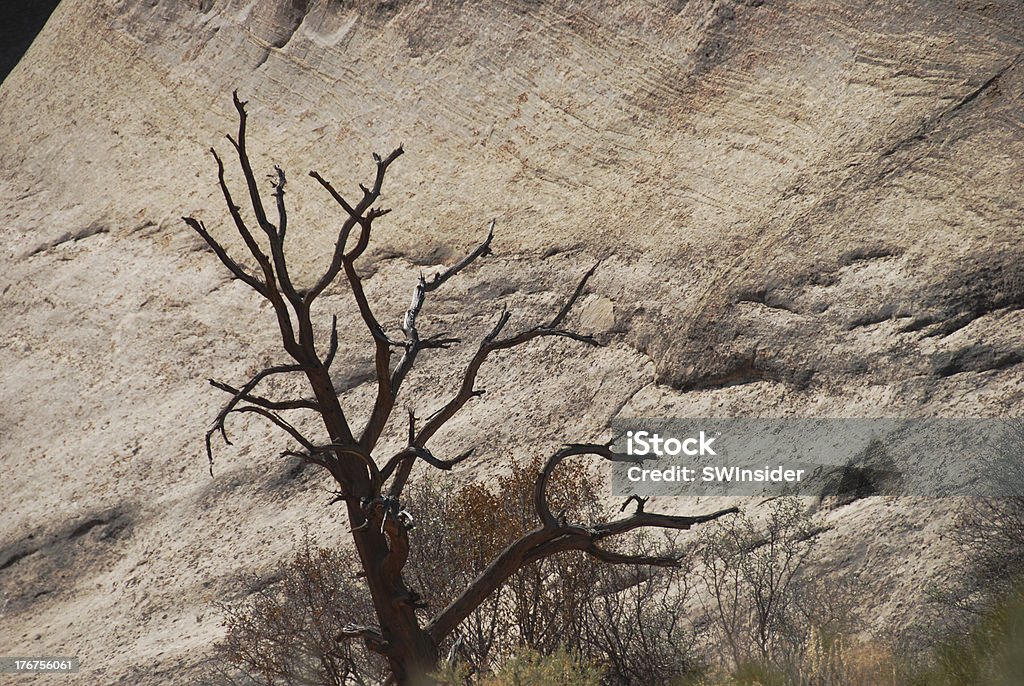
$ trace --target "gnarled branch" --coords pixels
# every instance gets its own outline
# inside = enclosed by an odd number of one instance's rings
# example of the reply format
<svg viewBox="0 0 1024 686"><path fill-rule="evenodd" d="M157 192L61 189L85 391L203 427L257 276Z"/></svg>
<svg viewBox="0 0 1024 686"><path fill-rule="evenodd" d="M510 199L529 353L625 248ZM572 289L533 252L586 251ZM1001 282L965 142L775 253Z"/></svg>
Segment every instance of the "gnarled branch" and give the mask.
<svg viewBox="0 0 1024 686"><path fill-rule="evenodd" d="M222 408L216 417L211 427L205 435L205 444L211 476L213 467L212 440L212 435L219 431L226 445L232 445L227 436L224 422L228 414L232 412L239 402L245 400L262 380L272 375L285 373L300 372L304 370L303 366L296 364L292 365L281 365L270 367L259 372L234 393L232 397ZM215 381L211 379L210 384L217 385Z"/></svg>
<svg viewBox="0 0 1024 686"><path fill-rule="evenodd" d="M283 244L287 221L284 200L285 175L281 167L274 167L277 174L274 193L278 211L280 227L275 227L268 219L258 188L256 179L246 149L246 134L247 114L245 108L247 103L239 99L236 90L233 94L233 102L239 117L238 139L228 138L236 149L257 223L267 236L271 250L271 255L280 290L292 305L298 315L302 309L302 301L292 284L284 257Z"/></svg>
<svg viewBox="0 0 1024 686"><path fill-rule="evenodd" d="M496 219L492 219L485 240L455 265L434 275L429 281L421 275L414 289L411 303L402 321L402 329L406 339L404 345L405 351L388 383L378 383L378 391L370 418L364 431L362 444L370 450L375 446L391 415L403 381L415 363L419 353L426 349L446 349L460 340L442 334L421 340L417 325L417 318L425 302L426 294L437 289L480 257L490 254L490 245L493 239Z"/></svg>
<svg viewBox="0 0 1024 686"><path fill-rule="evenodd" d="M503 311L494 327L481 343L476 354L468 366L458 393L430 419L417 436L416 445L423 445L472 398L480 394L475 388L475 381L480 369L491 353L516 347L538 338L548 336L559 336L566 337L595 346L600 345L593 337L572 332L561 328L562 323L568 313L581 295L587 282L596 269L597 264L584 274L573 294L551 321L528 329L519 334L505 338L499 338L510 318L510 314L507 310Z"/></svg>
<svg viewBox="0 0 1024 686"><path fill-rule="evenodd" d="M640 509L631 516L590 526L565 522L554 516L547 501L546 488L551 475L559 463L568 457L589 454L617 461L622 457L612 452L607 444L573 444L560 449L547 460L535 483L535 503L540 525L507 546L488 567L483 570L470 585L428 624L427 629L435 641L441 642L485 599L520 569L531 563L562 552L578 550L604 562L620 564L643 564L655 566L677 566L682 559L678 556L638 556L622 554L602 548L597 543L610 537L645 527L682 530L738 512L737 508L729 508L698 516L677 516L647 513Z"/></svg>
<svg viewBox="0 0 1024 686"><path fill-rule="evenodd" d="M364 194L363 198L354 208L317 172L311 171L310 176L319 182L343 208L348 216L340 231L331 262L325 272L317 282L307 293L304 298L307 308L324 289L336 278L342 267L343 260L346 255L346 246L350 232L357 223L365 227L364 222L369 223L373 217L363 215L379 197L386 171L392 162L405 152L401 145L382 160L379 155L373 155L376 166L376 175L372 189L362 187ZM356 247L351 254L352 260L361 255L369 238L369 231L364 230Z"/></svg>
<svg viewBox="0 0 1024 686"><path fill-rule="evenodd" d="M408 458L418 458L430 465L443 471L451 470L455 466L464 461L473 455L474 450L470 449L451 459L440 459L436 457L426 448L412 445L392 456L380 471L380 479L385 482L391 475L397 466L404 460Z"/></svg>
<svg viewBox="0 0 1024 686"><path fill-rule="evenodd" d="M242 393L242 391L222 382L210 379L210 385L221 390L240 397L240 399L265 409L278 411L287 410L305 409L319 412L319 404L313 399L308 398L282 401L274 401L249 393Z"/></svg>
<svg viewBox="0 0 1024 686"><path fill-rule="evenodd" d="M328 461L317 457L318 455L329 454L328 452L317 449L313 451L302 452L290 450L285 450L280 453L280 457L295 457L307 463L315 464L328 469L330 468Z"/></svg>
<svg viewBox="0 0 1024 686"><path fill-rule="evenodd" d="M348 216L339 233L333 258L326 272L305 297L304 301L307 307L343 269L361 315L374 341L375 349L375 368L378 385L378 398L393 396L390 364L392 343L375 316L364 291L361 277L354 263L366 251L371 233L373 220L388 213L389 209L372 208L373 203L378 199L388 166L404 152L400 145L386 159L374 154L377 171L372 189L361 186L364 195L361 201L354 206L345 200L337 190L317 172L311 171L310 176L319 182L346 212ZM376 406L359 440L360 445L367 453L374 447L383 427L378 418L380 413ZM346 248L351 231L358 225L360 229L359 237L351 251Z"/></svg>
<svg viewBox="0 0 1024 686"><path fill-rule="evenodd" d="M322 362L325 369L329 370L332 364L338 348L339 342L337 323L337 315L332 315L331 331L328 351Z"/></svg>
<svg viewBox="0 0 1024 686"><path fill-rule="evenodd" d="M456 395L430 417L424 426L417 434L413 444L422 447L473 398L484 392L475 388L478 373L490 354L496 351L514 348L541 337L566 337L594 346L600 345L592 336L580 334L561 328L565 318L584 292L587 283L597 268L596 264L583 275L571 295L552 320L526 330L519 334L504 338L500 337L511 316L507 310L503 310L492 330L485 336L467 367ZM389 491L393 497L401 493L410 474L414 461L413 457L405 457L399 466Z"/></svg>
<svg viewBox="0 0 1024 686"><path fill-rule="evenodd" d="M286 176L283 169L275 165L272 184L278 219L277 227L268 218L246 147L247 114L245 101L240 100L235 91L233 101L239 120L237 137L227 136L237 153L238 161L243 173L253 214L269 245L269 257L246 223L226 181L224 163L215 150L210 150L216 164L218 187L237 231L257 265L262 278L250 272L231 257L220 243L214 239L203 223L191 217L183 217L184 222L203 239L232 274L255 290L273 305L284 348L298 364L270 371L304 371L318 400L272 401L253 394L250 384L237 389L219 382L212 382L215 386L233 394L232 400L221 410L206 437L206 452L212 469L212 434L219 431L229 445L223 421L242 399L266 411L293 409L310 409L330 417L329 430L336 440L353 441L344 412L338 404L327 370L338 347L336 323L333 319L330 347L323 362L317 354L308 304L296 291L289 276L284 250L284 241L288 224L285 196ZM253 381L253 386L264 376L258 375ZM294 323L289 308L289 302L294 313ZM325 398L330 399L324 407Z"/></svg>
<svg viewBox="0 0 1024 686"><path fill-rule="evenodd" d="M215 254L234 276L245 283L265 297L267 293L265 284L249 273L229 256L226 251L210 234L203 223L191 217L182 217L183 221L191 228L208 244Z"/></svg>
<svg viewBox="0 0 1024 686"><path fill-rule="evenodd" d="M271 411L257 406L248 405L233 408L230 413L254 413L264 417L290 435L308 451L312 453L316 448L312 441L300 433L295 427L278 415Z"/></svg>
<svg viewBox="0 0 1024 686"><path fill-rule="evenodd" d="M260 246L245 223L226 183L223 161L212 147L210 151L214 158L218 171L218 181L224 200L238 232L263 273L263 289L259 291L273 306L278 322L284 347L296 360L302 356L295 337L293 325L286 305L280 293L278 279L287 279L287 274L279 272L275 274L275 267ZM240 163L246 171L247 181L252 173L244 143L244 102L240 109L243 124L240 125L239 143L229 136L238 153ZM277 263L279 254L281 264L284 264L283 252L274 227L269 226L263 228L270 239L271 249ZM250 188L250 194L255 192L254 209L260 200L257 192ZM265 217L261 204L256 215ZM283 280L280 288L284 288Z"/></svg>

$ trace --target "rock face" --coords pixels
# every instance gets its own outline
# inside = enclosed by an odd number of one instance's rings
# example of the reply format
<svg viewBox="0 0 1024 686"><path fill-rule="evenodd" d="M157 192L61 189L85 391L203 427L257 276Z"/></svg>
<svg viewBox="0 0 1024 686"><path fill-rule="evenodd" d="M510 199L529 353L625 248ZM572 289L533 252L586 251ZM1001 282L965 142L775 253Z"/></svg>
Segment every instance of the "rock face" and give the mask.
<svg viewBox="0 0 1024 686"><path fill-rule="evenodd" d="M308 282L324 268L340 218L333 203L304 173L313 168L348 190L371 174L370 152L406 146L385 187L393 214L381 224L365 268L383 320L396 327L417 271L449 262L480 239L491 216L499 218L495 254L428 305L424 326L478 336L505 302L521 324L545 315L596 259L602 263L578 317L609 344L596 352L555 341L496 361L483 381L489 392L443 435L438 449L480 446L463 478L488 478L508 458L544 453L564 440L595 440L615 416L1009 416L1023 397L1024 265L1024 7L1015 0L940 2L697 0L678 2L268 0L262 2L65 0L0 90L0 314L0 453L5 481L0 536L0 643L10 655L78 654L84 671L68 683L181 683L220 628L214 603L288 552L304 523L341 541L346 529L319 473L276 458L284 439L241 417L230 426L237 446L219 448L211 480L201 437L221 400L204 382L211 375L233 383L282 357L270 312L225 272L177 218L194 213L234 248L207 147L231 152L221 135L236 127L229 91L250 100L250 146L260 173L279 163L290 173L289 257ZM947 574L942 538L951 504L868 499L832 511L826 538L841 574L870 570L878 622L910 622L921 589ZM368 340L340 284L321 303L321 322L338 312L344 332L338 374L351 408L366 407L370 377ZM409 404L426 413L454 388L467 351L433 356L411 381ZM701 509L701 503L664 502L662 508Z"/></svg>

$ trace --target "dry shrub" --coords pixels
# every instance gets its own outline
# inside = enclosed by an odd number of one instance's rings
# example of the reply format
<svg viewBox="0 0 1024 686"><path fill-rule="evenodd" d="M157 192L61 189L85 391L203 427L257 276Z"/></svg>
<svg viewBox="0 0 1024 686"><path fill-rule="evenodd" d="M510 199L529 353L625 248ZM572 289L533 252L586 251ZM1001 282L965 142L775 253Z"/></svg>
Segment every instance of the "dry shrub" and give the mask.
<svg viewBox="0 0 1024 686"><path fill-rule="evenodd" d="M863 591L858 579L851 577L820 576L812 564L816 536L822 529L797 498L775 498L760 519L744 513L723 519L701 530L698 540L701 564L695 571L701 582L697 595L707 620L703 627L710 663L716 666L721 683L743 683L786 686L858 686L862 684L891 684L892 653L873 643L861 643L850 638L863 627L857 611Z"/></svg>
<svg viewBox="0 0 1024 686"><path fill-rule="evenodd" d="M684 620L688 570L605 564L576 551L543 559L520 570L463 622L443 649L445 678L481 684L609 683L624 686L670 684L693 671L693 632ZM226 638L216 646L204 683L273 685L377 683L384 677L385 664L358 639L334 643L334 638L346 625L367 625L374 615L364 583L353 575L360 568L352 553L319 547L306 535L295 558L277 571L278 580L255 591L243 603L225 607ZM515 464L491 486L474 482L449 491L433 480L425 480L408 487L403 506L412 518L411 551L405 578L424 604L424 613L445 606L461 592L507 544L537 525L532 492L541 463ZM584 525L599 520L604 513L598 503L602 481L592 473L562 467L553 474L548 492L553 511ZM672 540L642 532L632 538L623 537L618 551L641 554L665 554ZM523 674L546 675L555 681L521 680ZM582 664L588 667L562 674L559 670Z"/></svg>
<svg viewBox="0 0 1024 686"><path fill-rule="evenodd" d="M378 683L384 672L385 662L356 642L335 643L334 638L346 625L362 623L373 614L369 596L364 585L353 577L358 566L351 552L322 547L306 532L294 558L278 567L270 582L256 580L254 591L239 605L223 604L225 636L216 646L199 683L226 685L258 684L287 686L361 684Z"/></svg>
<svg viewBox="0 0 1024 686"><path fill-rule="evenodd" d="M951 533L958 547L963 563L962 572L948 588L939 590L934 595L946 633L952 635L967 631L986 613L993 609L1017 588L1024 574L1024 497L991 497L967 499L958 514L957 523Z"/></svg>
<svg viewBox="0 0 1024 686"><path fill-rule="evenodd" d="M692 632L683 619L687 587L685 570L603 564L579 552L567 552L541 560L520 570L461 625L447 648L452 660L465 663L471 676L493 673L522 648L547 656L566 649L572 655L603 666L607 684L668 684L693 671ZM432 608L449 603L508 543L537 525L532 494L540 462L527 464L514 464L507 474L496 479L494 488L477 482L448 493L430 481L418 484L408 495L407 506L420 523L413 532L414 549L409 563L410 581ZM598 504L602 481L592 473L562 467L553 474L548 492L553 512L561 512L567 520L587 525L605 514ZM648 533L625 539L619 551L648 554L662 553L671 542Z"/></svg>
<svg viewBox="0 0 1024 686"><path fill-rule="evenodd" d="M806 632L798 612L798 597L806 563L814 545L812 521L796 498L778 498L771 503L763 523L744 513L725 518L701 530L699 541L702 566L697 570L707 591L700 595L705 611L711 619L709 626L720 663L738 666L747 663L765 663L782 655L796 653L806 640Z"/></svg>

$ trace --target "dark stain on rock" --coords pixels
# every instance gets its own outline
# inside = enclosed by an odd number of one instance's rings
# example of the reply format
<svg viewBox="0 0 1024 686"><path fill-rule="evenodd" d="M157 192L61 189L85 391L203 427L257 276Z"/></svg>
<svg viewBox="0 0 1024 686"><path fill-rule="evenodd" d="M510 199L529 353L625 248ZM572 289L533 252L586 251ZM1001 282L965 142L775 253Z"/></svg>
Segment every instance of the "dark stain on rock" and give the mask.
<svg viewBox="0 0 1024 686"><path fill-rule="evenodd" d="M73 586L95 569L116 558L118 550L130 535L135 518L134 507L120 506L92 512L49 530L41 528L15 541L0 546L0 593L8 598L7 610L13 614L26 609L34 602L63 597Z"/></svg>

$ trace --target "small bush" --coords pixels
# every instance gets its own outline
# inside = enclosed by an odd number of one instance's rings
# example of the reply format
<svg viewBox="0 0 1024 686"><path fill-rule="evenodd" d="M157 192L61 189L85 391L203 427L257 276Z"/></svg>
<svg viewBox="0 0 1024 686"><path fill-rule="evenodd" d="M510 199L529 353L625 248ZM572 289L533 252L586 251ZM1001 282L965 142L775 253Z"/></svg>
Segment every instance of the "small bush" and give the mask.
<svg viewBox="0 0 1024 686"><path fill-rule="evenodd" d="M721 520L702 529L698 541L702 565L695 571L702 582L697 593L707 619L704 627L709 659L719 677L713 683L770 686L882 686L893 683L895 658L878 643L850 639L862 628L858 609L863 590L856 577L820 577L811 563L820 526L797 498L779 498L771 502L762 519L744 513Z"/></svg>
<svg viewBox="0 0 1024 686"><path fill-rule="evenodd" d="M790 663L806 641L808 628L807 614L799 611L801 594L811 601L811 596L801 592L806 578L806 563L814 545L814 524L797 498L779 498L772 502L763 523L744 513L725 518L702 529L699 539L702 566L697 570L706 591L699 596L709 617L712 643L717 647L717 659L722 666L767 663L778 660Z"/></svg>
<svg viewBox="0 0 1024 686"><path fill-rule="evenodd" d="M384 661L355 641L336 643L334 639L345 625L364 623L372 614L369 596L363 585L352 577L358 567L351 553L321 547L306 533L294 558L278 567L269 584L256 579L255 589L240 605L223 605L225 638L214 646L214 654L200 680L200 684L290 686L313 684L328 686L377 683L384 674Z"/></svg>
<svg viewBox="0 0 1024 686"><path fill-rule="evenodd" d="M948 640L934 652L933 667L910 681L913 686L1019 686L1024 674L1024 587L1017 587L1008 597L984 614L982 618L967 635Z"/></svg>

